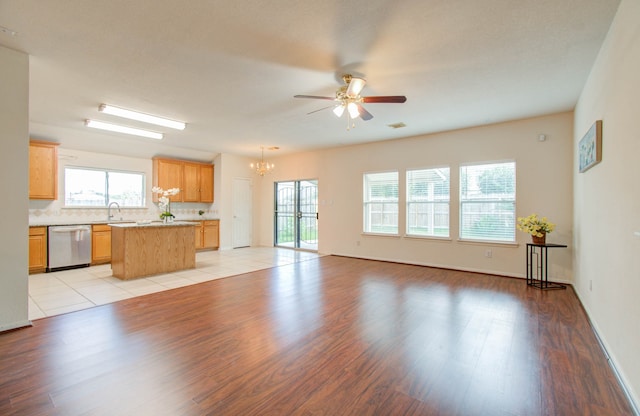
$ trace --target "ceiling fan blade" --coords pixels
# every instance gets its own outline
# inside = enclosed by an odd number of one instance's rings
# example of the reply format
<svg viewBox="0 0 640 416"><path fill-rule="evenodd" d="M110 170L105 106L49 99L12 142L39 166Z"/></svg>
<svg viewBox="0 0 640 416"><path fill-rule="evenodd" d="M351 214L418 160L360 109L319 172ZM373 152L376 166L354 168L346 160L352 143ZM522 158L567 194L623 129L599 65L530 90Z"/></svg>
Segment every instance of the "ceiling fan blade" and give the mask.
<svg viewBox="0 0 640 416"><path fill-rule="evenodd" d="M331 106L324 107L307 113L307 115L315 113L326 109L335 107L335 105L329 105Z"/></svg>
<svg viewBox="0 0 640 416"><path fill-rule="evenodd" d="M373 118L373 115L366 110L362 105L359 104L357 105L360 116L364 121L367 121Z"/></svg>
<svg viewBox="0 0 640 416"><path fill-rule="evenodd" d="M404 96L371 96L367 97L362 97L362 102L367 103L402 103L406 102L406 97Z"/></svg>
<svg viewBox="0 0 640 416"><path fill-rule="evenodd" d="M346 93L347 96L354 97L358 96L364 87L367 81L361 78L352 77L348 85Z"/></svg>
<svg viewBox="0 0 640 416"><path fill-rule="evenodd" d="M317 99L321 99L334 101L337 99L334 97L317 96L309 95L295 95L294 98L300 98Z"/></svg>

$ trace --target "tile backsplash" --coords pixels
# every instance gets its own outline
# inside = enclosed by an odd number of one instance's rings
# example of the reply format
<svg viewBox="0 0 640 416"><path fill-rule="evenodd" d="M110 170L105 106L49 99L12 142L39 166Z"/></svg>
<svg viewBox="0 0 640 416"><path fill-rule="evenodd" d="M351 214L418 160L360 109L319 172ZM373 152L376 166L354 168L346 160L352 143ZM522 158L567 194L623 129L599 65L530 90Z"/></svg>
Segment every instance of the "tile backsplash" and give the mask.
<svg viewBox="0 0 640 416"><path fill-rule="evenodd" d="M29 215L29 225L52 224L79 223L91 223L103 221L107 222L108 210L101 208L73 208L55 207L56 203L41 207L32 207L30 202ZM214 219L218 218L218 210L214 205L208 204L185 204L173 203L171 211L175 215L177 220L185 220ZM160 220L160 210L155 204L148 208L130 208L112 209L113 216L112 221L127 220L135 221L140 220ZM200 210L204 211L203 216L199 215Z"/></svg>

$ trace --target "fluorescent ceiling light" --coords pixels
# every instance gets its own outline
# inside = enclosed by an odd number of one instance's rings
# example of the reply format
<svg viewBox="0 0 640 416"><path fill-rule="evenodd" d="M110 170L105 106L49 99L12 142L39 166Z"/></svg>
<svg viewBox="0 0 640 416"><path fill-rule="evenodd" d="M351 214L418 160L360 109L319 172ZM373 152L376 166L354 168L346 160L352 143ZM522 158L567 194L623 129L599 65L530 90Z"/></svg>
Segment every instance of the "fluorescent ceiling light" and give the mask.
<svg viewBox="0 0 640 416"><path fill-rule="evenodd" d="M105 130L109 131L122 133L160 140L163 138L163 134L146 130L128 127L94 120L86 120L84 124L88 127Z"/></svg>
<svg viewBox="0 0 640 416"><path fill-rule="evenodd" d="M186 126L186 123L155 116L134 111L120 108L104 104L99 105L99 111L104 113L135 120L180 130L184 130Z"/></svg>

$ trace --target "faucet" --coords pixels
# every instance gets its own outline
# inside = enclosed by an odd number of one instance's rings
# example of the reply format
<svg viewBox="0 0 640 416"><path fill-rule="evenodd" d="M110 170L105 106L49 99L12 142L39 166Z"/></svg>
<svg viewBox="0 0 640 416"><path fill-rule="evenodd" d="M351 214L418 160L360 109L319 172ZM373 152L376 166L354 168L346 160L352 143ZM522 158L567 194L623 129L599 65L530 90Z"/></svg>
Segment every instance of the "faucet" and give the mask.
<svg viewBox="0 0 640 416"><path fill-rule="evenodd" d="M114 215L112 214L111 213L111 208L114 203L117 208L119 213L121 212L119 204L116 202L110 202L108 206L108 221L110 221Z"/></svg>

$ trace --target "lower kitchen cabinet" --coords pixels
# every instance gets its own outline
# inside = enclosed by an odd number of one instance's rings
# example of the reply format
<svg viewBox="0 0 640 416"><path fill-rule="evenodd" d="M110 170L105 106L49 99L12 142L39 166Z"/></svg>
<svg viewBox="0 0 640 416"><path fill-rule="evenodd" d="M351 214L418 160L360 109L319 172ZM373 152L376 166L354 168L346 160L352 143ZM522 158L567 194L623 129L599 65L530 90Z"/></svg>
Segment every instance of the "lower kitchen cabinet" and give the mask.
<svg viewBox="0 0 640 416"><path fill-rule="evenodd" d="M111 261L111 226L104 224L97 224L92 226L92 254L91 263L92 265L110 263Z"/></svg>
<svg viewBox="0 0 640 416"><path fill-rule="evenodd" d="M199 222L201 226L196 228L196 249L219 249L219 220L205 220Z"/></svg>
<svg viewBox="0 0 640 416"><path fill-rule="evenodd" d="M29 227L29 273L40 273L45 272L47 265L47 227Z"/></svg>

